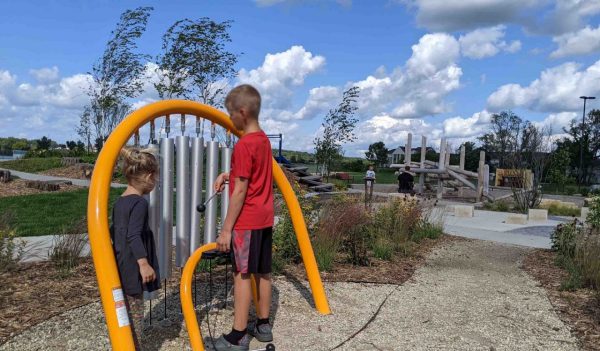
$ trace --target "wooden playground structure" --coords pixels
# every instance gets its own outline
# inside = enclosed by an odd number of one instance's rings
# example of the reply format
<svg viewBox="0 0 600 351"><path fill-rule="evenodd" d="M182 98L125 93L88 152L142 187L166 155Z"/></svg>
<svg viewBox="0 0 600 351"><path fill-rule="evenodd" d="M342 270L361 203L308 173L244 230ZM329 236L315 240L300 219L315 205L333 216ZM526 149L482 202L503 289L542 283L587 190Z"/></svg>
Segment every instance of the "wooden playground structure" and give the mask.
<svg viewBox="0 0 600 351"><path fill-rule="evenodd" d="M444 136L440 142L439 162L426 160L427 140L426 136L421 137L421 149L419 162L412 161L412 134L409 132L405 146L404 163L398 164L391 164L389 168L398 168L401 172L406 166L410 166L410 173L414 173L419 175L419 179L416 191L422 195L425 190L426 177L431 177L437 179L437 190L436 195L437 199L442 199L444 195L444 182L448 183L455 188L465 186L475 191L475 202L481 202L484 197L491 201L495 201L493 197L489 192L489 165L485 163L485 151L480 151L479 163L477 172L465 170L465 147L461 145L459 165L450 165L450 155L451 155L449 143Z"/></svg>

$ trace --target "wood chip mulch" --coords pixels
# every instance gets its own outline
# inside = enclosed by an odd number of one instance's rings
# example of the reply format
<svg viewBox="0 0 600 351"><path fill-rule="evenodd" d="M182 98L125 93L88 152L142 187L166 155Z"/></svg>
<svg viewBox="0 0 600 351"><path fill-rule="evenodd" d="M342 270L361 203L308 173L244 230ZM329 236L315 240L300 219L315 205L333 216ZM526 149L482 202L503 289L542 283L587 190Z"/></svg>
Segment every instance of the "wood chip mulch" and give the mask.
<svg viewBox="0 0 600 351"><path fill-rule="evenodd" d="M48 191L44 191L27 187L26 184L27 181L22 179L15 179L5 183L0 183L0 198L4 197L17 196L45 193L53 193L60 192L77 190L83 188L79 186L60 184L59 190L50 192Z"/></svg>
<svg viewBox="0 0 600 351"><path fill-rule="evenodd" d="M11 337L53 316L69 310L98 300L99 298L94 269L91 258L87 258L73 270L71 275L67 277L62 277L52 263L48 262L20 264L15 271L0 273L0 312L0 345Z"/></svg>
<svg viewBox="0 0 600 351"><path fill-rule="evenodd" d="M86 179L81 170L79 166L74 165L71 166L56 168L40 172L38 173L41 174L51 176L67 178L72 179Z"/></svg>
<svg viewBox="0 0 600 351"><path fill-rule="evenodd" d="M563 322L568 325L581 342L584 350L600 350L600 296L595 292L589 289L581 289L574 291L560 291L561 283L567 279L568 273L563 269L555 265L556 253L548 250L537 249L531 252L527 255L523 263L524 270L534 277L543 286L547 292L549 299Z"/></svg>

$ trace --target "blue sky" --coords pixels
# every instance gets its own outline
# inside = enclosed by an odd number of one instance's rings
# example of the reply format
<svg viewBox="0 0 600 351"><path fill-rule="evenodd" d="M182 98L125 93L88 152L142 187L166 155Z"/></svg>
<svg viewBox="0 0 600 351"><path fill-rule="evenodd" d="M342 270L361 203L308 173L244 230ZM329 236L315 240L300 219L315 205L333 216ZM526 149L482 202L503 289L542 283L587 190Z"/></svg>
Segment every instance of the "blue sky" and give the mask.
<svg viewBox="0 0 600 351"><path fill-rule="evenodd" d="M487 129L491 113L511 108L524 118L552 127L557 137L570 119L582 117L580 95L600 95L600 0L465 0L459 1L425 0L385 0L379 1L317 0L199 1L140 2L126 1L35 1L0 2L0 137L13 136L36 138L46 135L60 142L79 138L74 131L86 101L85 90L86 74L100 55L122 11L140 6L154 6L146 32L139 42L140 53L159 54L161 35L177 19L208 17L218 21L233 20L230 50L242 53L237 66L240 76L228 83L232 86L244 81L261 89L264 98L263 127L269 133L284 132L286 149L310 150L326 111L338 103L344 89L356 84L362 88L356 142L345 147L348 155L359 155L370 143L383 140L389 148L403 144L409 131L416 137L423 134L434 144L444 135L456 146L466 140L473 140ZM148 83L148 90L132 102L136 107L157 100L157 95Z"/></svg>

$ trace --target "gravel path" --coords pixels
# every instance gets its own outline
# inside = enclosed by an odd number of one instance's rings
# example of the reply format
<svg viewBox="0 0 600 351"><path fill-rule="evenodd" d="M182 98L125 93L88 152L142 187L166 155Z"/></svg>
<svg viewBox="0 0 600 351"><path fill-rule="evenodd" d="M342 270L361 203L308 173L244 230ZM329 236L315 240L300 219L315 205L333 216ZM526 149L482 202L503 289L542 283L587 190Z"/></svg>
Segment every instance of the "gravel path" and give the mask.
<svg viewBox="0 0 600 351"><path fill-rule="evenodd" d="M425 265L417 270L412 280L401 286L347 283L326 283L326 289L334 314L322 317L312 308L306 284L279 278L275 280L273 308L275 341L278 350L329 350L337 346L341 350L578 350L578 343L553 310L542 288L518 267L527 249L482 241L465 241L452 243L431 253ZM25 332L0 347L0 351L17 350L107 350L109 345L99 303L94 303L57 316ZM148 350L189 350L186 331L177 312L178 295L171 295L169 303L170 326L159 326L166 321L157 322L157 316L163 315L162 303L153 307L153 327L148 330ZM210 315L211 326L219 333L229 329L232 318L231 310L221 310ZM204 335L208 335L205 322L202 326ZM253 341L253 346L259 347L259 342Z"/></svg>

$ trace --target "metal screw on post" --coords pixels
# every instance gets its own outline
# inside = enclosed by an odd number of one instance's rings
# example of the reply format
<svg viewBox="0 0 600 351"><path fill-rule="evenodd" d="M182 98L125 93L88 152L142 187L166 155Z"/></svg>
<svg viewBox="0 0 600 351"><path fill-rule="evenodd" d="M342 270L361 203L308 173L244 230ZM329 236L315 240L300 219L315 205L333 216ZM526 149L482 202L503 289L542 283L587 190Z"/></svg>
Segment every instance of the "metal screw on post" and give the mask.
<svg viewBox="0 0 600 351"><path fill-rule="evenodd" d="M579 96L581 97L579 98L584 100L583 112L582 121L582 128L581 134L582 132L580 143L580 159L578 176L579 180L578 185L579 183L579 187L581 187L581 182L582 184L584 180L583 177L584 173L583 172L583 155L584 139L586 139L585 132L585 119L586 103L588 99L592 100L596 98L592 96Z"/></svg>

